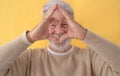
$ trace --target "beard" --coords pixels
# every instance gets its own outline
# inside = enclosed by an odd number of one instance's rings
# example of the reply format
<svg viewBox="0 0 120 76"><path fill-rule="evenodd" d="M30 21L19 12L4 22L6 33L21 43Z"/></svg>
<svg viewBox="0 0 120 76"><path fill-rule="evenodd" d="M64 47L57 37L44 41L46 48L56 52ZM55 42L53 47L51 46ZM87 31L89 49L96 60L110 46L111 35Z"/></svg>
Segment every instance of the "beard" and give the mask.
<svg viewBox="0 0 120 76"><path fill-rule="evenodd" d="M64 41L65 42L59 43L59 44L52 40L48 40L51 47L55 50L61 52L59 51L63 51L68 48L69 48L71 40L72 39L68 39Z"/></svg>

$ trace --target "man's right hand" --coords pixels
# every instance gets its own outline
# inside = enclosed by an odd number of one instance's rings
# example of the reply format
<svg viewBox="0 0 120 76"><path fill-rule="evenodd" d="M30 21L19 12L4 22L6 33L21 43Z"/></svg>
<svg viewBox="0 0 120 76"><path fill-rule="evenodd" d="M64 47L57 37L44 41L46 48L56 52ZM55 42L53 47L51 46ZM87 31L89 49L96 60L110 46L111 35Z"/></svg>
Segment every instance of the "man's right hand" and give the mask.
<svg viewBox="0 0 120 76"><path fill-rule="evenodd" d="M27 33L27 37L30 42L34 42L38 40L48 39L49 37L48 31L48 27L50 24L50 22L51 18L50 18L56 9L57 7L56 3L54 6L47 11L44 17L40 23L30 31Z"/></svg>

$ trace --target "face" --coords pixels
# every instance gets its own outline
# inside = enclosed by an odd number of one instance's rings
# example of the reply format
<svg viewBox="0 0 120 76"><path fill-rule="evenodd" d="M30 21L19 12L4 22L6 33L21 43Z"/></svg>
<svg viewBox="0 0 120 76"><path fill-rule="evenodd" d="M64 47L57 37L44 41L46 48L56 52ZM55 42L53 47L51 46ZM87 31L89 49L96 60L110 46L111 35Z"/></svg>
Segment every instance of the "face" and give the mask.
<svg viewBox="0 0 120 76"><path fill-rule="evenodd" d="M66 34L68 31L68 26L66 21L64 17L59 10L56 10L52 16L51 18L51 22L49 26L49 33L52 39L53 40L57 43L58 43L60 42L56 42L59 41L60 37L62 37L62 35Z"/></svg>
<svg viewBox="0 0 120 76"><path fill-rule="evenodd" d="M52 16L51 19L52 17L51 22L51 24L49 26L49 33L52 39L49 40L50 44L52 44L53 47L56 48L62 49L64 46L64 50L67 46L68 48L68 44L69 45L71 40L69 39L65 41L61 42L59 42L60 37L62 37L62 35L67 34L68 30L68 26L67 22L65 18L61 13L59 10L56 10Z"/></svg>

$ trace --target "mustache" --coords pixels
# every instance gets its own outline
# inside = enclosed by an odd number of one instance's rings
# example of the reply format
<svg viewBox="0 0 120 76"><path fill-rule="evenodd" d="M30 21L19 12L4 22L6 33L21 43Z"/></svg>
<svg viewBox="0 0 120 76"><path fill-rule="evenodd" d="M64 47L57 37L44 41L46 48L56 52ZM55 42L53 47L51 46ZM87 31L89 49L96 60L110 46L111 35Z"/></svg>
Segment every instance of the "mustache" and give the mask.
<svg viewBox="0 0 120 76"><path fill-rule="evenodd" d="M62 37L60 36L62 35L54 34L53 37L58 38Z"/></svg>
<svg viewBox="0 0 120 76"><path fill-rule="evenodd" d="M58 35L60 34L53 34L53 37L58 38L60 38L63 34Z"/></svg>

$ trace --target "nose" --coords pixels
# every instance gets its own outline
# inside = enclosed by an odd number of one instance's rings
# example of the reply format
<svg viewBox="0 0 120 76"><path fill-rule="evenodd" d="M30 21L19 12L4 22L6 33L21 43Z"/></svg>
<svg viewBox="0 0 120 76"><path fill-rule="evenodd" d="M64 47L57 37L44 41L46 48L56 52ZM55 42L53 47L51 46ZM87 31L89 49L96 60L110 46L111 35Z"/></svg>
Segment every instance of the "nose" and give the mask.
<svg viewBox="0 0 120 76"><path fill-rule="evenodd" d="M63 27L57 26L55 29L55 33L59 35L62 35L64 32L65 31L61 28Z"/></svg>

